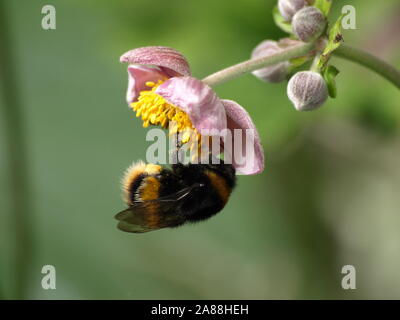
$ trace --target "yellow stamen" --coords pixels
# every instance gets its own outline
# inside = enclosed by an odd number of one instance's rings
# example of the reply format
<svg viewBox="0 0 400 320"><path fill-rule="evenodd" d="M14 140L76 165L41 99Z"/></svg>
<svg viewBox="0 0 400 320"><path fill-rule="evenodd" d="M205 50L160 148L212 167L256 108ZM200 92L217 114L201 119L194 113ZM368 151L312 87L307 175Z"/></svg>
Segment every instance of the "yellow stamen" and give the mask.
<svg viewBox="0 0 400 320"><path fill-rule="evenodd" d="M155 85L155 83L151 81L149 81L145 83L146 85L146 86L150 87L154 87Z"/></svg>
<svg viewBox="0 0 400 320"><path fill-rule="evenodd" d="M151 81L145 82L146 86L152 88L149 90L145 90L141 91L137 101L130 104L131 108L136 112L136 116L142 118L143 122L143 127L147 127L150 125L157 125L167 129L171 121L175 125L170 128L170 135L177 133L184 132L181 141L183 143L187 143L191 140L195 140L200 141L201 136L194 127L187 113L186 113L179 108L168 102L161 96L154 92L161 83L165 82L159 79L157 83Z"/></svg>
<svg viewBox="0 0 400 320"><path fill-rule="evenodd" d="M190 140L191 134L191 132L189 131L185 131L182 137L182 143L186 143Z"/></svg>

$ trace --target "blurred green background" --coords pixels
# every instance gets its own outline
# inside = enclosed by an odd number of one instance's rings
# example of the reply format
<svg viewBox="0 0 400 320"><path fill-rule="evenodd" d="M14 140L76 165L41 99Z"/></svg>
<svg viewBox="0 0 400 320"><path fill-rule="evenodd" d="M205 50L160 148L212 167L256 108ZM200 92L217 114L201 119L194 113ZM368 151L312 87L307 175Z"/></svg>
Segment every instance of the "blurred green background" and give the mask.
<svg viewBox="0 0 400 320"><path fill-rule="evenodd" d="M150 45L161 45L175 47L189 59L194 76L201 78L224 67L248 59L251 50L264 39L278 39L286 35L272 23L271 11L276 1L259 0L223 1L205 0L201 1L121 0L115 1L7 0L2 7L9 39L0 38L0 51L8 50L12 59L4 65L16 78L13 94L6 93L8 81L1 93L0 128L0 298L18 298L41 299L241 299L400 298L400 170L400 97L398 89L375 74L352 63L335 58L334 63L341 71L338 80L339 96L314 113L297 113L286 97L286 84L266 84L249 75L215 88L220 97L236 100L252 114L262 136L266 157L266 171L259 176L239 176L238 186L223 212L204 223L139 235L117 231L113 215L124 207L120 194L119 180L126 167L134 160L143 159L148 145L141 124L124 103L127 83L126 65L119 64L119 56L130 49ZM400 6L398 0L358 0L351 3L357 8L357 30L344 31L345 42L369 50L399 67L400 63L399 22ZM12 125L7 134L7 112L14 112L13 105L20 103L25 154L16 162L29 189L20 188L10 171L11 161L8 153L14 143L20 143ZM57 29L44 31L41 27L41 8L48 3L54 5L57 13ZM357 290L341 289L341 267L350 264L357 269ZM57 290L43 290L41 268L48 264L54 265L57 272ZM346 1L336 0L331 17L337 17Z"/></svg>

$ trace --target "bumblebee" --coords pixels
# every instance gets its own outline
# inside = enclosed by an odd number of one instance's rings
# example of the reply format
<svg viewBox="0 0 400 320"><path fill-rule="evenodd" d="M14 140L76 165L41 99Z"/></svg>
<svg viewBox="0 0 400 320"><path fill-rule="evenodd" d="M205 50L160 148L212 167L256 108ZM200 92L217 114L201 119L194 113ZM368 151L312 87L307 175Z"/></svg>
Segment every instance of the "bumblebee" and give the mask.
<svg viewBox="0 0 400 320"><path fill-rule="evenodd" d="M180 226L186 223L192 223L208 219L222 210L226 204L236 183L235 169L232 165L223 163L217 164L184 164L180 163L172 165L170 169L156 165L139 162L128 168L122 180L123 188L123 195L128 208L119 213L114 217L119 220L118 228L124 232L142 233L169 227L172 228Z"/></svg>

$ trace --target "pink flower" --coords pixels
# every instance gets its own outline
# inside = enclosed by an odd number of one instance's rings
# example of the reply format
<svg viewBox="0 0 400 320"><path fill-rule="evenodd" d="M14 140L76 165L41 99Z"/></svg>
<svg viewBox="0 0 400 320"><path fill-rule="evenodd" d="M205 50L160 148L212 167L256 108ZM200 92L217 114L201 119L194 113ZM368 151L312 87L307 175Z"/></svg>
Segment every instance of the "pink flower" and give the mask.
<svg viewBox="0 0 400 320"><path fill-rule="evenodd" d="M129 51L121 56L120 61L129 63L128 70L129 78L128 82L127 101L131 108L136 112L137 116L141 116L145 127L149 125L159 125L166 128L172 120L176 123L176 131L181 132L187 129L195 130L199 135L208 130L219 130L217 131L240 129L243 134L241 148L244 153L244 160L237 157L234 146L232 153L232 163L239 173L246 174L257 174L262 172L264 168L264 156L258 133L254 124L246 110L237 103L233 101L218 98L215 92L205 83L191 76L189 65L184 56L172 48L156 46L139 48ZM246 154L246 141L252 142L251 153ZM235 140L231 145L236 146ZM184 144L189 139L184 139ZM235 134L231 135L235 138Z"/></svg>

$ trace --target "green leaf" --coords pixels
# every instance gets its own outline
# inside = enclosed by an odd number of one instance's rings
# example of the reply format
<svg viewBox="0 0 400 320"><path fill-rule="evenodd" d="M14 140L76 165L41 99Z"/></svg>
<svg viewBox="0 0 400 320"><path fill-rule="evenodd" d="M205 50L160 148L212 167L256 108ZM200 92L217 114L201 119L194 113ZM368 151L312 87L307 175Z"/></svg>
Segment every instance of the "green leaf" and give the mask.
<svg viewBox="0 0 400 320"><path fill-rule="evenodd" d="M329 32L329 37L328 42L318 62L318 69L323 72L325 69L332 53L340 46L343 41L343 37L341 32L342 20L344 16L345 15L341 15L335 23L334 25Z"/></svg>
<svg viewBox="0 0 400 320"><path fill-rule="evenodd" d="M332 0L316 0L314 4L314 7L318 8L326 17L328 16L332 5Z"/></svg>
<svg viewBox="0 0 400 320"><path fill-rule="evenodd" d="M292 28L291 23L285 20L280 13L278 8L276 5L273 10L273 17L275 24L285 32L290 33L292 33Z"/></svg>
<svg viewBox="0 0 400 320"><path fill-rule="evenodd" d="M336 83L335 79L337 75L338 75L340 71L335 67L331 65L329 65L325 70L323 74L323 76L326 82L328 88L329 96L333 98L336 98L337 94L337 90Z"/></svg>

